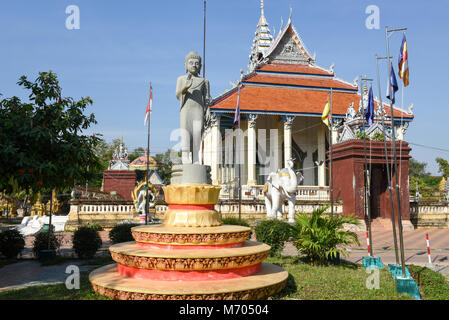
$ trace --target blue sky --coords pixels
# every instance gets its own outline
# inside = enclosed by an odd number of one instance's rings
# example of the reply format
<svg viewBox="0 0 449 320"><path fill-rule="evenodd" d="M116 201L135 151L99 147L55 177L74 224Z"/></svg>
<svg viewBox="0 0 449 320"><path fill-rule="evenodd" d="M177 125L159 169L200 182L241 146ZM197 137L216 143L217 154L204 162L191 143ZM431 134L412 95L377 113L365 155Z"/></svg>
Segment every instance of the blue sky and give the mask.
<svg viewBox="0 0 449 320"><path fill-rule="evenodd" d="M58 74L64 95L76 98L89 95L95 103L87 111L95 113L98 124L89 131L102 133L107 141L123 136L130 149L146 146L146 128L143 124L150 80L154 88L151 149L152 153L162 152L176 143L169 140L170 132L179 126L179 103L175 96L176 78L184 73L184 58L189 51L196 50L202 55L203 27L203 0L175 1L147 1L59 0L45 1L3 0L0 4L0 92L8 97L15 95L25 98L24 92L15 84L22 74L34 79L39 71L52 70ZM410 85L404 92L404 108L414 103L415 118L406 134L406 140L412 143L449 150L447 120L449 116L447 93L448 52L449 8L447 1L392 1L328 0L318 1L280 0L265 0L265 15L272 30L280 31L281 17L287 22L291 6L293 10L292 21L310 52L316 52L317 64L327 69L334 62L336 76L350 82L359 74L376 79L375 53L385 57L385 27L408 27L407 36L409 49ZM229 82L238 79L240 69L247 70L248 56L260 14L259 0L209 0L207 4L206 77L210 80L212 96L216 97L230 87ZM436 157L449 158L448 152L411 145L413 158L429 163L428 170L437 175ZM365 8L370 5L377 5L380 10L380 30L370 30L365 27ZM68 5L77 5L80 10L80 30L68 30L65 26L67 15L65 11ZM398 32L389 40L395 68L402 35ZM381 64L381 85L384 92L386 81L386 64ZM373 92L378 95L377 83ZM401 93L396 98L401 103Z"/></svg>

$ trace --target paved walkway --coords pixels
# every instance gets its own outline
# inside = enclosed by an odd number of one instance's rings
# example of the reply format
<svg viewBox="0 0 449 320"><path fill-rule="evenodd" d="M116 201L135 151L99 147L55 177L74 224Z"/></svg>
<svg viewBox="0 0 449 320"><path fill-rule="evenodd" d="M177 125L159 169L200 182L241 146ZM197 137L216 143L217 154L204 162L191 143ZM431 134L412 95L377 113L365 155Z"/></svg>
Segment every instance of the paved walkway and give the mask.
<svg viewBox="0 0 449 320"><path fill-rule="evenodd" d="M84 263L81 261L71 261L63 264L48 266L41 266L40 262L33 260L27 260L12 264L7 265L0 269L0 292L15 289L20 289L33 286L50 285L64 283L70 274L65 272L68 265L77 265L81 272L89 271L99 266L80 265Z"/></svg>
<svg viewBox="0 0 449 320"><path fill-rule="evenodd" d="M428 265L428 259L426 243L426 235L428 232L431 251L431 260L435 271L440 272L445 275L449 275L449 229L418 229L414 230L404 230L403 235L405 263L423 266ZM378 227L372 231L373 255L382 259L384 265L396 263L396 258L393 240L393 233L391 228L382 228ZM368 255L366 236L366 231L356 231L361 246L355 246L349 249L349 256L343 259L353 262L361 264L363 257ZM292 243L287 243L282 254L290 255L294 255L298 253ZM399 247L399 237L398 239L398 249ZM399 254L399 264L400 262L400 252Z"/></svg>
<svg viewBox="0 0 449 320"><path fill-rule="evenodd" d="M34 237L30 236L26 238L26 246L22 253L23 261L2 267L0 271L0 291L23 288L29 286L64 283L68 275L65 271L68 265L82 265L82 261L74 261L52 266L41 266L38 261L33 260L32 247ZM404 230L405 263L425 266L428 261L426 246L426 233L429 233L432 262L436 271L449 276L449 229L419 229L417 230ZM381 258L385 265L396 262L391 228L378 228L372 231L374 250L374 255ZM361 264L363 256L367 256L366 241L366 231L357 231L360 246L350 248L349 255L345 260ZM62 245L59 254L70 257L74 255L71 249L71 238L74 233L60 233ZM108 237L109 230L99 232L103 242L101 250L106 252L111 243ZM289 255L296 255L297 251L292 243L287 243L282 254ZM97 266L80 266L80 271L90 271ZM253 240L255 236L253 232Z"/></svg>

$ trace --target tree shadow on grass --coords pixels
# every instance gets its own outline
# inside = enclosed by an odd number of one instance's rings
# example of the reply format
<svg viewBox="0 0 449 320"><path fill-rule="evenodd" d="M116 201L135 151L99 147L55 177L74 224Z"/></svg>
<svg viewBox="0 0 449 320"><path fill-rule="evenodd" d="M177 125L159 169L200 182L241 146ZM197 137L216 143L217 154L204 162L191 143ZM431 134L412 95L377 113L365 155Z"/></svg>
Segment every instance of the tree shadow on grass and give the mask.
<svg viewBox="0 0 449 320"><path fill-rule="evenodd" d="M361 267L357 264L340 258L332 260L329 260L324 263L319 263L312 261L308 258L305 256L297 256L292 258L291 262L294 263L300 263L312 266L320 266L325 267L327 266L338 267L355 270Z"/></svg>
<svg viewBox="0 0 449 320"><path fill-rule="evenodd" d="M296 293L298 289L295 280L295 278L289 273L288 277L286 281L286 285L284 289L275 295L271 297L274 300L279 300L284 298L292 294Z"/></svg>

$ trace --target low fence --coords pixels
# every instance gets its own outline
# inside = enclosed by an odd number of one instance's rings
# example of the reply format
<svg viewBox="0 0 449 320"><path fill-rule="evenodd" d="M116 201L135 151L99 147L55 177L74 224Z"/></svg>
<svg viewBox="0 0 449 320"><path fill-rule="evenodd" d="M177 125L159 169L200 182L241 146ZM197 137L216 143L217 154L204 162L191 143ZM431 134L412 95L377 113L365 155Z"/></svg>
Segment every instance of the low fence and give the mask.
<svg viewBox="0 0 449 320"><path fill-rule="evenodd" d="M449 207L448 202L443 201L439 202L410 202L410 219L415 228L449 228Z"/></svg>
<svg viewBox="0 0 449 320"><path fill-rule="evenodd" d="M328 201L330 198L329 187L310 186L297 186L296 201ZM264 186L262 185L256 185L252 186L246 185L242 185L242 200L264 200L263 190ZM234 200L238 199L238 187L234 184L223 184L220 193L220 200Z"/></svg>
<svg viewBox="0 0 449 320"><path fill-rule="evenodd" d="M106 228L112 228L119 222L125 220L133 220L136 214L134 206L132 201L120 200L89 200L80 200L70 201L70 210L68 219L65 225L65 231L71 231L75 230L80 226L92 223L98 224Z"/></svg>
<svg viewBox="0 0 449 320"><path fill-rule="evenodd" d="M242 218L248 220L266 219L266 210L264 201L260 200L242 200L241 208L240 209ZM220 200L218 204L215 205L215 210L223 217L231 217L229 216L237 217L239 213L239 205L238 201L232 200ZM315 210L323 206L330 206L330 201L297 201L295 208L295 212L311 213ZM156 205L156 218L162 219L166 210L168 209L168 205L164 204ZM339 215L343 215L343 207L341 203L336 202L334 205L334 214ZM285 202L282 206L282 211L285 219L287 217L288 211L288 206ZM331 214L331 209L330 207L324 214Z"/></svg>
<svg viewBox="0 0 449 320"><path fill-rule="evenodd" d="M70 211L68 220L66 224L66 230L73 230L82 225L86 225L89 223L97 223L105 227L112 227L118 222L125 220L134 220L137 216L136 211L131 201L100 201L78 200L70 202ZM410 220L415 228L449 228L449 207L448 202L420 202L410 201ZM251 199L242 199L241 210L241 215L243 219L251 220L266 219L266 210L263 198L261 199L257 196ZM222 217L238 216L239 212L239 206L238 201L231 199L223 199L223 197L215 207ZM310 213L317 208L330 205L330 200L312 200L297 200L295 207L296 212ZM168 208L168 204L159 204L155 206L156 218L163 219L165 212ZM339 215L343 215L343 207L341 202L334 202L334 214ZM286 218L288 211L288 206L286 202L282 206L282 212ZM330 208L325 212L329 214L331 210Z"/></svg>

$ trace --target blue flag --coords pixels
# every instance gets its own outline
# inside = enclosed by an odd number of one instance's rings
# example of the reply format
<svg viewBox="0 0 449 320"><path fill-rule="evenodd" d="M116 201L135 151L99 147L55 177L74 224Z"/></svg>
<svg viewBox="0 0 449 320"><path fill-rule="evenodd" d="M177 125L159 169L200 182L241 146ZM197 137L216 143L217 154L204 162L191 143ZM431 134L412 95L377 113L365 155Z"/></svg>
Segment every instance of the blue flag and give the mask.
<svg viewBox="0 0 449 320"><path fill-rule="evenodd" d="M373 124L374 114L374 100L373 96L372 87L370 87L368 99L368 105L365 112L366 122L367 120L368 125L372 125Z"/></svg>
<svg viewBox="0 0 449 320"><path fill-rule="evenodd" d="M235 112L234 120L233 125L235 127L239 125L240 119L240 82L238 85L238 93L237 104Z"/></svg>
<svg viewBox="0 0 449 320"><path fill-rule="evenodd" d="M391 101L394 105L395 101L395 93L399 90L397 82L395 75L395 72L393 67L391 64L391 75L390 80L387 86L387 93L386 97L391 100Z"/></svg>

